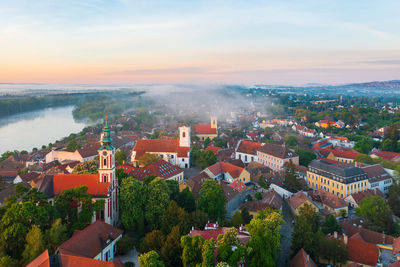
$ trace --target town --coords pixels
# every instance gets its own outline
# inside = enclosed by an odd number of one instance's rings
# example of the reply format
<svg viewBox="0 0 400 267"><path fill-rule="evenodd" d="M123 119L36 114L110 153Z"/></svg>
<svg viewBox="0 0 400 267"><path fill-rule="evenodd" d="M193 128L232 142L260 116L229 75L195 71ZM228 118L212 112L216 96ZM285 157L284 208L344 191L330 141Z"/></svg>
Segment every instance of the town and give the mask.
<svg viewBox="0 0 400 267"><path fill-rule="evenodd" d="M1 189L0 194L0 266L218 266L400 266L400 154L399 135L400 107L398 99L355 96L347 94L318 95L284 92L271 88L254 87L222 100L215 92L206 99L193 93L184 99L174 100L158 96L140 107L113 111L107 107L116 100L111 98L99 105L101 122L48 145L28 151L7 151L0 158ZM75 113L92 104L84 102L76 106Z"/></svg>

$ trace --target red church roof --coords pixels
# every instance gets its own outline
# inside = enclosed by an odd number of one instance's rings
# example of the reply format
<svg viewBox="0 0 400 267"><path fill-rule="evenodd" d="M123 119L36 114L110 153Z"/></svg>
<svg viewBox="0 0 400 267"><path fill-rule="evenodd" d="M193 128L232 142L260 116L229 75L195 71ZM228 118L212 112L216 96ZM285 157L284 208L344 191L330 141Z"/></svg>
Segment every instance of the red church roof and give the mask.
<svg viewBox="0 0 400 267"><path fill-rule="evenodd" d="M257 155L257 150L265 144L259 142L255 142L244 140L242 142L241 140L239 147L237 148L237 152L239 152L247 154Z"/></svg>
<svg viewBox="0 0 400 267"><path fill-rule="evenodd" d="M188 157L188 153L190 149L189 147L179 147L179 138L171 138L167 139L142 139L137 141L133 149L136 153L136 159L140 158L143 154L152 152L155 153L159 152L170 153L177 153L177 157Z"/></svg>
<svg viewBox="0 0 400 267"><path fill-rule="evenodd" d="M193 127L195 127L195 130L196 134L205 135L210 135L217 134L217 129L215 128L211 128L211 125L209 124L197 124Z"/></svg>
<svg viewBox="0 0 400 267"><path fill-rule="evenodd" d="M95 197L98 196L108 196L108 189L110 185L108 182L104 183L100 183L98 174L56 174L53 178L53 189L54 195L58 195L62 193L63 190L74 188L81 185L84 185L88 187L88 193Z"/></svg>

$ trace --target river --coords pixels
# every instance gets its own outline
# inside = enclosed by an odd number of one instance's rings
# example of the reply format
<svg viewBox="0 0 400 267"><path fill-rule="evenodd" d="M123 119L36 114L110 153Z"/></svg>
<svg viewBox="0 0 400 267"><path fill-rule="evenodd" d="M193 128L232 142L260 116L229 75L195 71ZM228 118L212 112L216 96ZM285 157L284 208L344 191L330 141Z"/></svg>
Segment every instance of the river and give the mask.
<svg viewBox="0 0 400 267"><path fill-rule="evenodd" d="M49 108L37 111L23 113L0 119L0 154L1 154L8 150L12 151L17 150L27 150L29 153L34 147L39 148L43 145L47 145L61 139L66 136L68 136L72 133L79 133L87 124L80 122L76 122L73 118L72 114L73 106L67 106L65 107Z"/></svg>

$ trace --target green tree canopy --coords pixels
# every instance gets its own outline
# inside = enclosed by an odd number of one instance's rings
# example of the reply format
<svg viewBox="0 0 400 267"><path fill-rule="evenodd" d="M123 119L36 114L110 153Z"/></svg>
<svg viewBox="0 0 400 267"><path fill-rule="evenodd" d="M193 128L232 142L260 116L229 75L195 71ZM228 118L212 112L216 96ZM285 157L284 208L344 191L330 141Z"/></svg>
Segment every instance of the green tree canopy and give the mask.
<svg viewBox="0 0 400 267"><path fill-rule="evenodd" d="M170 192L166 181L160 178L155 178L148 186L147 202L145 206L145 216L148 228L151 230L160 228L162 216L166 208L169 204L170 199L169 198Z"/></svg>
<svg viewBox="0 0 400 267"><path fill-rule="evenodd" d="M115 152L115 159L117 162L117 164L122 164L126 161L127 157L126 152L122 150L119 150Z"/></svg>
<svg viewBox="0 0 400 267"><path fill-rule="evenodd" d="M74 152L76 150L80 148L80 145L77 143L75 139L73 139L69 141L66 146L66 150L70 152Z"/></svg>
<svg viewBox="0 0 400 267"><path fill-rule="evenodd" d="M182 262L184 267L190 267L195 266L202 263L202 251L204 240L201 236L195 236L191 237L187 235L181 237L181 246L183 250L182 255Z"/></svg>
<svg viewBox="0 0 400 267"><path fill-rule="evenodd" d="M164 211L161 222L161 229L164 233L165 234L169 234L171 231L173 227L178 226L181 231L182 234L187 234L190 229L190 218L189 216L183 208L179 207L177 203L175 201L171 200L169 205L165 211Z"/></svg>
<svg viewBox="0 0 400 267"><path fill-rule="evenodd" d="M143 267L163 267L165 266L163 262L158 258L160 258L158 253L154 251L149 251L149 252L139 255L139 258L138 258L140 266Z"/></svg>
<svg viewBox="0 0 400 267"><path fill-rule="evenodd" d="M289 146L296 146L298 143L298 141L296 137L292 135L286 135L285 138L285 143Z"/></svg>
<svg viewBox="0 0 400 267"><path fill-rule="evenodd" d="M200 196L198 202L198 208L203 211L207 213L210 218L214 220L223 218L225 214L225 204L226 202L224 193L221 187L216 181L212 180L206 180L203 185L200 191Z"/></svg>
<svg viewBox="0 0 400 267"><path fill-rule="evenodd" d="M161 257L166 267L179 267L183 266L181 258L182 252L182 250L180 244L180 240L181 238L179 226L178 225L173 227L171 231L168 235L164 244L161 250Z"/></svg>
<svg viewBox="0 0 400 267"><path fill-rule="evenodd" d="M161 160L161 157L156 154L145 153L140 157L138 159L139 165L144 167L150 165L150 164L158 161Z"/></svg>
<svg viewBox="0 0 400 267"><path fill-rule="evenodd" d="M146 234L144 239L140 245L140 251L141 253L145 253L151 251L155 251L158 253L160 253L165 241L165 235L159 230L153 230L153 231Z"/></svg>

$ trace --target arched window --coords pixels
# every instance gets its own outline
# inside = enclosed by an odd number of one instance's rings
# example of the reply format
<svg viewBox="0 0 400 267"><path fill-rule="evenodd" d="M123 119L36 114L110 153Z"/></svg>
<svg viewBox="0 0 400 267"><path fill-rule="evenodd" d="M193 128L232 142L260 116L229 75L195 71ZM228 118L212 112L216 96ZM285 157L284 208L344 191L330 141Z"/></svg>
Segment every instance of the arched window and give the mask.
<svg viewBox="0 0 400 267"><path fill-rule="evenodd" d="M182 135L182 137L186 137L186 132L183 132Z"/></svg>
<svg viewBox="0 0 400 267"><path fill-rule="evenodd" d="M103 163L104 166L107 166L107 160L108 159L104 158Z"/></svg>
<svg viewBox="0 0 400 267"><path fill-rule="evenodd" d="M107 175L103 175L103 181L104 183L107 182Z"/></svg>

